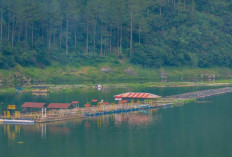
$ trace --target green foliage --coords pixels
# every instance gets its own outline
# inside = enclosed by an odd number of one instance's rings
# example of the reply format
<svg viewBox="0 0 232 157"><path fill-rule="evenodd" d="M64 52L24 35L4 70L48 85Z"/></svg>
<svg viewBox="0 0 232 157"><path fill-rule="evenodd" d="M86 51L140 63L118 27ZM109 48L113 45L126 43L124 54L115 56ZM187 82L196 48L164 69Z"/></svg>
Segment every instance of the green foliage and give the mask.
<svg viewBox="0 0 232 157"><path fill-rule="evenodd" d="M162 0L158 1L150 0L85 0L87 1L75 0L29 0L0 0L1 18L0 22L3 33L0 38L0 68L12 68L18 64L24 66L36 66L43 67L52 63L50 62L58 62L62 64L81 65L88 65L112 61L116 64L120 64L119 59L128 60L135 64L139 64L145 67L178 66L203 67L220 66L232 67L232 24L231 20L232 16L232 2L227 0L216 0L212 2L208 0L192 0L178 1Z"/></svg>
<svg viewBox="0 0 232 157"><path fill-rule="evenodd" d="M182 99L176 100L172 102L174 106L177 105L182 105L194 102L197 100L194 98L190 98L192 99L189 98L187 99Z"/></svg>

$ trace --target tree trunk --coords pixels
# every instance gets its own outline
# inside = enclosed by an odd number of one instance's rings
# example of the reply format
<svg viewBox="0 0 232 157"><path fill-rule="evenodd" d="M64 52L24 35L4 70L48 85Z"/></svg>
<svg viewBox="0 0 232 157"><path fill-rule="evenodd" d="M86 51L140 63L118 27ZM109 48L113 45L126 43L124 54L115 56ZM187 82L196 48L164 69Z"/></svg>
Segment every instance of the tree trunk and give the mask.
<svg viewBox="0 0 232 157"><path fill-rule="evenodd" d="M141 42L141 40L140 42L141 34L141 24L139 24L139 46Z"/></svg>
<svg viewBox="0 0 232 157"><path fill-rule="evenodd" d="M196 1L192 0L192 12L194 12L195 8L195 2Z"/></svg>
<svg viewBox="0 0 232 157"><path fill-rule="evenodd" d="M77 39L76 30L74 34L75 46L75 50L77 46Z"/></svg>
<svg viewBox="0 0 232 157"><path fill-rule="evenodd" d="M94 53L96 52L96 38L94 34L94 39L93 43Z"/></svg>
<svg viewBox="0 0 232 157"><path fill-rule="evenodd" d="M88 29L88 22L87 20L86 31L86 52L88 56L88 32L89 34Z"/></svg>
<svg viewBox="0 0 232 157"><path fill-rule="evenodd" d="M109 44L110 48L110 54L112 51L112 27L110 27L110 46Z"/></svg>
<svg viewBox="0 0 232 157"><path fill-rule="evenodd" d="M119 26L118 24L117 31L117 49L119 46L119 41L120 39L119 34L120 30L119 32Z"/></svg>
<svg viewBox="0 0 232 157"><path fill-rule="evenodd" d="M8 14L8 37L7 38L9 42L10 39L10 16Z"/></svg>
<svg viewBox="0 0 232 157"><path fill-rule="evenodd" d="M28 34L28 28L26 23L25 28L25 41L27 41L28 37L27 38Z"/></svg>
<svg viewBox="0 0 232 157"><path fill-rule="evenodd" d="M18 42L20 42L20 29L20 27L18 31L19 31L17 34L18 34L17 41Z"/></svg>
<svg viewBox="0 0 232 157"><path fill-rule="evenodd" d="M14 42L16 41L15 38L16 38L17 26L17 21L15 19L14 26L14 30L13 34Z"/></svg>
<svg viewBox="0 0 232 157"><path fill-rule="evenodd" d="M44 31L42 29L41 34L41 42L44 42Z"/></svg>
<svg viewBox="0 0 232 157"><path fill-rule="evenodd" d="M68 28L69 22L67 17L66 22L66 56L68 53L68 30L69 32Z"/></svg>
<svg viewBox="0 0 232 157"><path fill-rule="evenodd" d="M48 43L48 51L50 55L51 49L51 34L49 30Z"/></svg>
<svg viewBox="0 0 232 157"><path fill-rule="evenodd" d="M19 25L18 30L17 36L18 34L17 38L17 42L20 42L21 29L21 25Z"/></svg>
<svg viewBox="0 0 232 157"><path fill-rule="evenodd" d="M132 56L132 49L133 45L132 47L133 41L133 24L132 15L132 11L130 12L131 16L130 14L131 18L130 25L130 59Z"/></svg>
<svg viewBox="0 0 232 157"><path fill-rule="evenodd" d="M186 10L186 0L184 0L184 10Z"/></svg>
<svg viewBox="0 0 232 157"><path fill-rule="evenodd" d="M34 31L33 24L32 24L31 37L31 43L33 47L34 39Z"/></svg>
<svg viewBox="0 0 232 157"><path fill-rule="evenodd" d="M41 37L40 39L41 36L39 31L37 31L37 40L41 41Z"/></svg>
<svg viewBox="0 0 232 157"><path fill-rule="evenodd" d="M93 40L94 44L93 42L94 54L96 51L96 18L94 21L93 31L94 37L94 42Z"/></svg>
<svg viewBox="0 0 232 157"><path fill-rule="evenodd" d="M148 8L147 11L147 20L149 16L149 12L150 12Z"/></svg>
<svg viewBox="0 0 232 157"><path fill-rule="evenodd" d="M1 37L0 38L2 39L0 39L2 42L3 34L3 0L2 0L1 9Z"/></svg>
<svg viewBox="0 0 232 157"><path fill-rule="evenodd" d="M14 17L12 20L12 29L11 40L11 44L13 48L14 45L14 23L15 25L14 21Z"/></svg>
<svg viewBox="0 0 232 157"><path fill-rule="evenodd" d="M102 33L101 36L101 46L100 50L101 56L103 52L101 51L103 50L102 45Z"/></svg>
<svg viewBox="0 0 232 157"><path fill-rule="evenodd" d="M60 31L59 40L59 45L61 49L62 43L62 25L61 23Z"/></svg>
<svg viewBox="0 0 232 157"><path fill-rule="evenodd" d="M120 53L122 53L122 24L121 22L121 26L120 37Z"/></svg>
<svg viewBox="0 0 232 157"><path fill-rule="evenodd" d="M53 36L53 44L57 43L56 42L56 33L54 31Z"/></svg>

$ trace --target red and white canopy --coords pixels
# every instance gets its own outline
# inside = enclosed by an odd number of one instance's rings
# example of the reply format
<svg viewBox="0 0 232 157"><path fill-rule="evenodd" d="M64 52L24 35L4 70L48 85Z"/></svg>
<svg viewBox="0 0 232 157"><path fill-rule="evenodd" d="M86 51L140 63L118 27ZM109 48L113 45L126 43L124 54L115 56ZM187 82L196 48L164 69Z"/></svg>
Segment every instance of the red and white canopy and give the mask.
<svg viewBox="0 0 232 157"><path fill-rule="evenodd" d="M125 98L138 99L156 99L162 97L160 96L148 93L141 93L131 92L127 92L129 93L125 93L113 96L115 97L115 99Z"/></svg>

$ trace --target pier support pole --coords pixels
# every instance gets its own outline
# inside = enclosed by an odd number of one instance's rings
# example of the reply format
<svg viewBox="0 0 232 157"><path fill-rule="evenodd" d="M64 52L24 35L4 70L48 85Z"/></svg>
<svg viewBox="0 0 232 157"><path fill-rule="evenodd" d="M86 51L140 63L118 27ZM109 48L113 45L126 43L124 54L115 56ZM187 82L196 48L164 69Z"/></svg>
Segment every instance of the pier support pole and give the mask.
<svg viewBox="0 0 232 157"><path fill-rule="evenodd" d="M47 110L48 109L44 108L44 116L46 119L46 114Z"/></svg>
<svg viewBox="0 0 232 157"><path fill-rule="evenodd" d="M41 112L42 110L42 117L41 115L42 119L44 116L44 109L42 107Z"/></svg>

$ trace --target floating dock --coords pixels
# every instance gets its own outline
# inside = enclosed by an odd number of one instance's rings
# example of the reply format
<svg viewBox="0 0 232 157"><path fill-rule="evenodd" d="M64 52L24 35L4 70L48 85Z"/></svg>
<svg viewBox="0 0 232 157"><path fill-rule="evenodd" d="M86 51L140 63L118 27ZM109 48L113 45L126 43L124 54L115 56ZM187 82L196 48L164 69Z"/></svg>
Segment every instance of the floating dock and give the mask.
<svg viewBox="0 0 232 157"><path fill-rule="evenodd" d="M166 104L154 106L150 106L150 104L144 104L146 105L142 105L141 107L132 108L122 109L107 111L102 112L90 113L86 113L83 115L88 116L92 116L90 117L105 115L110 114L114 114L123 113L135 111L144 110L152 109L157 108L162 108L171 107L171 104Z"/></svg>
<svg viewBox="0 0 232 157"><path fill-rule="evenodd" d="M169 98L176 98L189 99L191 98L200 99L212 96L224 94L228 93L232 93L232 87L226 87L226 88L210 89L201 91L193 92L192 92L181 94L170 96L166 97Z"/></svg>
<svg viewBox="0 0 232 157"><path fill-rule="evenodd" d="M111 104L105 102L100 105L96 105L92 106L89 104L83 105L86 107L80 107L80 108L76 106L75 108L69 109L71 103L51 103L47 108L51 108L52 110L45 111L45 103L24 103L24 107L30 107L34 106L35 107L44 109L44 112L42 109L42 115L40 110L36 112L25 113L21 113L20 117L12 116L11 118L2 116L0 118L0 124L27 124L42 123L60 121L75 119L83 119L91 117L106 115L111 114L118 114L130 112L134 112L140 110L145 110L159 108L165 108L174 106L176 104L182 104L191 102L193 100L200 99L221 94L232 93L232 87L228 87L224 88L212 89L200 91L181 94L166 97L153 100L149 99L149 103L136 103L132 102L128 103L127 100L122 100L120 96L125 96L124 99L129 96L134 98L143 97L157 97L156 95L152 95L148 93L124 93L124 95L117 95L117 99L121 99L118 104L111 103Z"/></svg>

